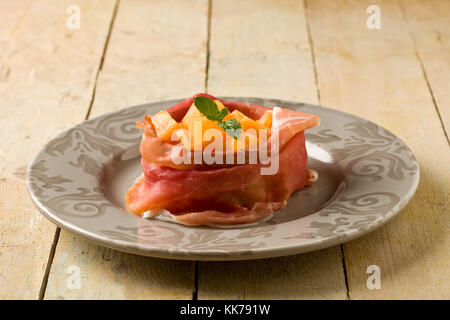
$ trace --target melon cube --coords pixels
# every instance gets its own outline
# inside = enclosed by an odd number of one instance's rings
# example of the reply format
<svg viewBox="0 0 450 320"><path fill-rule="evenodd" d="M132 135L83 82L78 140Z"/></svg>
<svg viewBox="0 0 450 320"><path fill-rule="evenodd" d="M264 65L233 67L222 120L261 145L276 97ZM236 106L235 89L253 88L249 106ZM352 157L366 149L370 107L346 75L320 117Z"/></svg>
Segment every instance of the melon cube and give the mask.
<svg viewBox="0 0 450 320"><path fill-rule="evenodd" d="M171 137L172 133L175 129L179 128L179 124L175 121L167 111L160 111L155 115L151 117L151 121L155 129L157 136L169 142L171 141Z"/></svg>
<svg viewBox="0 0 450 320"><path fill-rule="evenodd" d="M214 101L218 107L219 110L222 110L224 107L225 109L225 107L221 101L219 100L214 100Z"/></svg>
<svg viewBox="0 0 450 320"><path fill-rule="evenodd" d="M266 111L257 122L263 125L268 128L271 128L272 126L272 112L270 111Z"/></svg>
<svg viewBox="0 0 450 320"><path fill-rule="evenodd" d="M244 114L237 110L235 110L230 114L226 116L224 120L235 119L241 124L241 127L243 131L245 131L249 129L254 129L257 133L259 129L266 129L265 126L254 120L244 115Z"/></svg>
<svg viewBox="0 0 450 320"><path fill-rule="evenodd" d="M191 149L191 140L190 135L188 130L183 128L178 128L180 129L176 129L176 130L174 133L178 138L184 146L187 149Z"/></svg>
<svg viewBox="0 0 450 320"><path fill-rule="evenodd" d="M235 150L243 150L251 148L253 149L257 149L258 147L258 138L257 134L255 130L251 130L241 133L237 141Z"/></svg>
<svg viewBox="0 0 450 320"><path fill-rule="evenodd" d="M192 119L200 119L203 121L215 123L217 126L217 122L208 119L196 108L194 104L193 103L185 115L182 120L182 124L186 127L188 127L189 123ZM219 100L214 100L214 101L217 105L219 110L223 110L224 106Z"/></svg>
<svg viewBox="0 0 450 320"><path fill-rule="evenodd" d="M219 130L222 134L223 137L225 133L218 125L218 122L208 119L192 104L188 111L182 120L182 124L184 128L188 129L190 137L191 143L191 148L195 150L201 150L212 141L206 140L203 138L206 131L210 129L214 129ZM223 104L218 100L214 100L218 106L219 110L224 108Z"/></svg>

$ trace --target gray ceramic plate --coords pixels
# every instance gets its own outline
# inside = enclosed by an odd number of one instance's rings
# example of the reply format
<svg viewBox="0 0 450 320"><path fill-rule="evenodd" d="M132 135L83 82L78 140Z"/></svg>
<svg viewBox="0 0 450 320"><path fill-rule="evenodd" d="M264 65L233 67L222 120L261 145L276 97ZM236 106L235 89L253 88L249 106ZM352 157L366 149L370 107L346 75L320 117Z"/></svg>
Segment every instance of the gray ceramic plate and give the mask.
<svg viewBox="0 0 450 320"><path fill-rule="evenodd" d="M43 215L62 228L90 241L119 250L144 255L166 258L197 260L242 260L281 256L311 251L335 245L363 235L379 227L390 219L404 207L414 194L419 180L419 167L411 151L398 137L369 121L327 108L286 101L250 98L224 98L269 106L278 106L315 114L323 118L320 126L308 131L306 135L309 158L309 167L319 172L319 179L317 183L293 194L284 210L274 215L272 220L248 228L222 229L207 227L188 227L158 220L148 220L127 212L124 207L124 194L141 172L139 150L141 131L135 127L135 122L142 119L145 114L153 114L180 101L167 101L132 107L84 122L58 136L45 145L30 165L27 175L27 183L32 199Z"/></svg>

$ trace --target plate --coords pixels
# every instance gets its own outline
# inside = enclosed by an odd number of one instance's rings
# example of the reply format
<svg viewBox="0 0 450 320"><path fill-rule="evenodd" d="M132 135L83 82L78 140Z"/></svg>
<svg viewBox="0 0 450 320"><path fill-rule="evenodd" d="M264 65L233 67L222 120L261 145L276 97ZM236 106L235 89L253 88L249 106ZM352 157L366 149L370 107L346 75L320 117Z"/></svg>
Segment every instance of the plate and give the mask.
<svg viewBox="0 0 450 320"><path fill-rule="evenodd" d="M127 252L154 257L193 260L245 260L290 255L326 248L361 236L381 226L397 214L413 196L419 181L419 167L412 152L398 137L374 123L349 114L318 106L283 100L234 97L222 98L273 107L277 106L315 114L323 119L320 126L307 131L306 136L309 159L308 167L316 170L319 174L318 182L293 194L284 210L275 214L271 220L252 227L224 229L209 227L190 227L163 221L145 219L126 211L124 203L124 193L141 173L139 147L142 132L135 127L135 122L142 119L145 114L152 114L168 108L181 100L166 101L131 107L86 121L62 133L46 144L33 160L27 171L27 185L33 201L42 214L58 226L76 235L100 245Z"/></svg>

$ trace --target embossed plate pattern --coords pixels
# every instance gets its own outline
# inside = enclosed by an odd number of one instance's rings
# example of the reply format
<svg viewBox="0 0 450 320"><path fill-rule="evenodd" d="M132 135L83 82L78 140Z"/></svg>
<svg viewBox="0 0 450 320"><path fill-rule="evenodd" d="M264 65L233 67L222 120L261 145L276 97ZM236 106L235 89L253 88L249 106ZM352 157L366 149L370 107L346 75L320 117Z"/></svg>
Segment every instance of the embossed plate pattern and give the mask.
<svg viewBox="0 0 450 320"><path fill-rule="evenodd" d="M310 167L319 171L319 181L314 185L295 193L284 210L274 215L272 220L253 227L228 229L205 227L188 227L161 221L144 219L126 211L123 202L124 192L140 172L139 161L139 147L141 131L135 127L135 122L142 119L145 114L153 114L171 106L181 100L166 101L132 107L84 122L64 132L46 144L31 163L27 173L27 184L33 201L42 214L62 228L90 241L119 250L144 255L166 258L197 260L244 260L288 255L316 250L338 244L366 234L385 223L407 204L416 190L419 179L419 167L411 151L398 137L369 121L327 108L288 101L269 99L227 97L223 99L241 101L269 106L278 106L316 114L322 118L321 125L307 132L306 136Z"/></svg>

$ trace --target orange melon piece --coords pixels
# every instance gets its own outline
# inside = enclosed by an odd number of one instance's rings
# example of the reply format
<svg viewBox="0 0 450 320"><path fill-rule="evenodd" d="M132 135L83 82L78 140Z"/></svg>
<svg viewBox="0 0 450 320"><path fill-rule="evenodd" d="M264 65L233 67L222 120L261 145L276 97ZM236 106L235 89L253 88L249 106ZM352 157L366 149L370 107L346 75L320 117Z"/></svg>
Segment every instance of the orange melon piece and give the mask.
<svg viewBox="0 0 450 320"><path fill-rule="evenodd" d="M266 137L270 136L270 129L269 129L265 126L257 121L254 120L244 115L244 114L237 110L235 110L230 114L225 117L225 120L233 119L233 118L237 120L241 125L242 130L243 132L241 135L245 133L247 130L252 129L256 132L258 139L260 134L261 130L266 130L268 131Z"/></svg>
<svg viewBox="0 0 450 320"><path fill-rule="evenodd" d="M241 133L235 145L235 150L242 150L249 149L249 147L254 148L258 148L258 137L256 131L250 130L251 131L246 131Z"/></svg>
<svg viewBox="0 0 450 320"><path fill-rule="evenodd" d="M178 137L179 141L183 144L186 149L191 149L191 140L190 135L188 130L183 128L179 128L174 131L174 134Z"/></svg>
<svg viewBox="0 0 450 320"><path fill-rule="evenodd" d="M235 110L230 114L226 116L224 120L235 119L241 124L241 127L243 131L245 131L249 129L254 129L257 133L259 129L266 129L266 127L258 122L244 115L244 114L237 110Z"/></svg>
<svg viewBox="0 0 450 320"><path fill-rule="evenodd" d="M196 139L195 141L193 136L191 136L190 132L188 129L180 128L173 132L178 137L179 141L183 144L186 149L195 150L202 150L207 145L213 141L208 141L202 140L200 144Z"/></svg>
<svg viewBox="0 0 450 320"><path fill-rule="evenodd" d="M183 118L181 122L183 125L183 126L187 128L189 124L189 122L193 120L194 119L203 119L203 118L207 120L200 112L195 106L193 103Z"/></svg>
<svg viewBox="0 0 450 320"><path fill-rule="evenodd" d="M171 141L171 136L174 130L178 128L179 128L179 124L175 121L167 111L160 111L155 115L151 117L151 121L153 125L156 132L157 136L169 142Z"/></svg>
<svg viewBox="0 0 450 320"><path fill-rule="evenodd" d="M271 128L272 126L272 112L270 111L266 111L257 122L263 125L268 128Z"/></svg>
<svg viewBox="0 0 450 320"><path fill-rule="evenodd" d="M212 141L203 139L205 132L210 129L214 129L218 130L222 133L222 137L224 137L225 133L218 125L218 121L213 121L208 119L192 104L188 111L182 120L181 124L184 128L188 129L190 137L191 143L191 148L195 150L201 150ZM224 108L223 104L219 100L215 100L215 102L218 106L219 110ZM199 130L201 127L201 139L197 139L200 134Z"/></svg>
<svg viewBox="0 0 450 320"><path fill-rule="evenodd" d="M211 143L216 135L219 134L222 139L225 139L226 132L218 126L217 123L209 120L203 121L199 119L193 119L189 121L187 128L190 136L191 148L196 150L200 150L204 149L207 145ZM205 134L208 132L210 135L212 133L207 130L216 130L210 139L206 139Z"/></svg>
<svg viewBox="0 0 450 320"><path fill-rule="evenodd" d="M243 150L251 148L258 148L258 137L255 131L251 130L250 131L242 132L237 140L232 137L228 135L226 135L225 141L225 145L224 146L227 151L236 151Z"/></svg>
<svg viewBox="0 0 450 320"><path fill-rule="evenodd" d="M221 101L219 100L214 100L214 101L218 107L219 110L222 110L224 107L225 109L225 107Z"/></svg>
<svg viewBox="0 0 450 320"><path fill-rule="evenodd" d="M187 128L189 124L190 121L194 119L201 119L202 121L209 122L213 123L217 125L217 123L218 122L207 119L196 107L193 103L181 121L183 125ZM214 101L217 105L219 110L223 110L224 106L219 100L214 100Z"/></svg>

